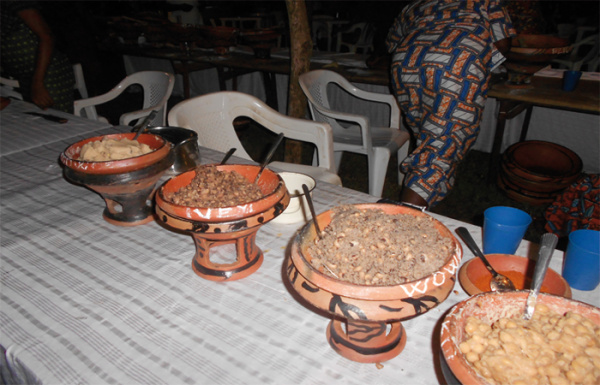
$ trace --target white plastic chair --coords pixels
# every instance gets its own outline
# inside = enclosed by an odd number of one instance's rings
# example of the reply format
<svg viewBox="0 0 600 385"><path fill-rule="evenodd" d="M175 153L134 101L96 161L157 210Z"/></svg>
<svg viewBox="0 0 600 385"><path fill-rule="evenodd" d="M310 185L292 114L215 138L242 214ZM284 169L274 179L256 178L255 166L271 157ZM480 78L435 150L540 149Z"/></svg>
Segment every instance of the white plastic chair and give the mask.
<svg viewBox="0 0 600 385"><path fill-rule="evenodd" d="M342 76L333 71L325 70L316 70L302 74L299 78L300 85L308 99L310 112L313 120L330 124L333 132L334 149L337 171L339 167L343 151L367 155L368 161L369 194L378 197L382 195L388 163L392 152L397 151L398 159L398 166L408 154L410 136L408 132L400 129L400 111L394 96L361 90L353 85ZM360 115L332 110L328 94L328 88L337 85L353 97L360 100L386 104L390 109L389 125L385 127L372 127L368 117ZM398 179L401 185L404 176L398 167Z"/></svg>
<svg viewBox="0 0 600 385"><path fill-rule="evenodd" d="M360 50L362 53L366 54L374 51L374 47L373 43L375 32L373 26L366 22L362 22L351 25L347 30L338 32L337 37L337 44L336 51L341 53L342 47L346 47L350 53L356 53ZM357 41L344 41L344 35L355 34L355 31L359 31Z"/></svg>
<svg viewBox="0 0 600 385"><path fill-rule="evenodd" d="M592 35L586 37L582 37L582 31L579 31L577 41L572 46L572 50L568 57L555 59L552 62L559 64L561 68L565 68L571 70L578 71L582 69L582 67L587 66L587 71L594 72L598 72L600 61L600 36L597 31L593 32ZM582 47L586 47L590 47L582 53Z"/></svg>
<svg viewBox="0 0 600 385"><path fill-rule="evenodd" d="M309 175L318 180L338 185L342 185L340 177L334 172L333 147L332 142L331 129L328 125L307 120L288 117L276 111L254 96L234 91L224 91L204 95L185 100L179 103L171 109L168 115L168 125L191 129L197 131L199 145L226 153L231 148L237 148L235 155L248 160L253 160L244 148L238 137L232 122L239 117L248 117L274 133L283 133L285 137L314 144L317 150L318 167L309 165L280 162L271 162L270 165L283 171L297 172Z"/></svg>
<svg viewBox="0 0 600 385"><path fill-rule="evenodd" d="M82 68L81 63L77 63L73 65L73 69L75 81L74 89L78 91L82 99L88 97L88 93ZM8 95L16 98L20 100L23 100L22 94L16 90L20 87L18 80L0 77L0 83L6 91Z"/></svg>
<svg viewBox="0 0 600 385"><path fill-rule="evenodd" d="M126 125L135 120L148 116L152 110L158 110L156 116L150 123L151 126L165 126L167 103L173 89L174 83L174 75L166 72L156 71L142 71L131 74L124 79L115 87L103 95L96 96L89 98L74 101L74 114L81 117L81 110L85 109L86 118L94 120L106 120L98 116L94 107L110 101L116 98L129 87L136 84L142 87L144 95L143 105L142 109L122 114L119 120L119 125Z"/></svg>

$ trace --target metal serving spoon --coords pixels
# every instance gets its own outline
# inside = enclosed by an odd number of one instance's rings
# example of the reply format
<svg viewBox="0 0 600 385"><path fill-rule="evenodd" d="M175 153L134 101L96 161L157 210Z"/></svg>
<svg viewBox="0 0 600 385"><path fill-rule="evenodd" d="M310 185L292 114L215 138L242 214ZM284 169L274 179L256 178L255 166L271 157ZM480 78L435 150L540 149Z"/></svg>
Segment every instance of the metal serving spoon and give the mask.
<svg viewBox="0 0 600 385"><path fill-rule="evenodd" d="M478 257L482 260L487 269L492 275L492 279L490 282L490 287L492 291L500 291L515 290L515 287L512 281L507 277L495 271L491 265L485 257L483 253L479 248L467 229L463 227L456 228L456 233L460 236L472 252Z"/></svg>
<svg viewBox="0 0 600 385"><path fill-rule="evenodd" d="M558 241L558 237L551 233L546 233L541 236L540 247L538 254L538 259L536 263L533 275L530 292L527 299L526 308L523 318L525 320L530 320L533 316L537 299L539 293L547 271L551 257Z"/></svg>
<svg viewBox="0 0 600 385"><path fill-rule="evenodd" d="M152 110L149 115L133 128L132 132L136 132L136 134L133 139L133 140L137 140L141 133L143 133L154 118L158 112L157 110Z"/></svg>
<svg viewBox="0 0 600 385"><path fill-rule="evenodd" d="M225 155L220 163L220 165L224 165L227 161L233 154L237 149L235 148L231 148Z"/></svg>
<svg viewBox="0 0 600 385"><path fill-rule="evenodd" d="M275 151L281 142L285 134L281 133L280 133L261 164L259 171L256 177L255 178L254 183L255 185L258 181L264 169L274 154Z"/></svg>

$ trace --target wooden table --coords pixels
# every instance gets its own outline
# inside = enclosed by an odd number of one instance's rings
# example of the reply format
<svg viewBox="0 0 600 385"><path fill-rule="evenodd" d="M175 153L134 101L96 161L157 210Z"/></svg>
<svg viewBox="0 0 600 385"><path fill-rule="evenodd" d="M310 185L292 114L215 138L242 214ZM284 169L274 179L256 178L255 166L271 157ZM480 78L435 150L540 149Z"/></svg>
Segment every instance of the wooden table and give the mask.
<svg viewBox="0 0 600 385"><path fill-rule="evenodd" d="M526 114L520 137L520 141L526 140L527 133L533 106L538 106L589 113L600 114L600 81L581 80L574 91L568 92L562 90L562 79L555 78L534 76L531 84L524 86L512 86L507 84L501 79L496 79L488 94L489 97L496 98L500 104L491 155L488 179L489 183L495 183L501 155L500 151L505 128L506 120L513 118L526 109Z"/></svg>

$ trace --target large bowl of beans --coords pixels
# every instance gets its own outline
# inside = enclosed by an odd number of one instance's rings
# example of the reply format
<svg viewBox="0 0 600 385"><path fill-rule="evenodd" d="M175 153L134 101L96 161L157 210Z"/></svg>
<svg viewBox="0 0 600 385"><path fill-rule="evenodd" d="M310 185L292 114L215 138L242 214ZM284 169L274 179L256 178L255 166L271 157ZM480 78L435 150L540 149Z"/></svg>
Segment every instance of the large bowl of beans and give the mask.
<svg viewBox="0 0 600 385"><path fill-rule="evenodd" d="M328 341L335 351L349 359L360 362L380 362L388 360L400 353L407 339L400 321L420 315L437 306L447 298L454 286L462 254L462 248L451 232L440 222L426 213L409 207L392 204L358 204L337 207L320 214L316 219L322 232L319 238L312 221L302 228L292 243L291 254L286 265L286 275L294 290L309 304L330 314L333 319L327 330Z"/></svg>
<svg viewBox="0 0 600 385"><path fill-rule="evenodd" d="M451 373L461 384L598 384L600 380L600 309L583 302L543 293L538 296L534 317L529 322L522 319L529 291L508 292L489 292L478 294L454 306L444 319L441 330L441 346L444 362L451 369Z"/></svg>

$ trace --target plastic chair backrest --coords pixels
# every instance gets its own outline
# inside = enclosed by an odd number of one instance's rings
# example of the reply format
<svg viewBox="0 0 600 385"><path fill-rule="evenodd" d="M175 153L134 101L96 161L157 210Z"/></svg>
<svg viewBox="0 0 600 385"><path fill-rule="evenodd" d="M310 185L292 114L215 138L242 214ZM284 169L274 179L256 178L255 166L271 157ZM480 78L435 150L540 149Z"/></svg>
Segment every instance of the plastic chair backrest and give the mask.
<svg viewBox="0 0 600 385"><path fill-rule="evenodd" d="M129 87L133 85L138 85L142 87L143 91L143 104L142 109L122 114L119 120L119 124L123 125L127 125L131 122L146 116L153 110L158 110L156 116L150 123L151 126L164 126L166 121L166 113L167 103L173 89L174 83L174 75L166 72L156 71L142 71L131 74L124 79L116 86L105 94L81 100L75 101L75 115L79 116L81 109L92 106L103 104L116 98ZM98 121L98 117L95 113L86 117Z"/></svg>
<svg viewBox="0 0 600 385"><path fill-rule="evenodd" d="M372 25L366 22L361 22L352 25L349 29L338 33L338 42L337 51L340 52L342 47L343 46L347 47L350 53L356 53L360 48L364 54L374 50L373 43L375 32ZM343 37L346 34L350 34L358 30L359 32L358 37L355 42L344 41Z"/></svg>
<svg viewBox="0 0 600 385"><path fill-rule="evenodd" d="M300 84L309 102L309 109L315 121L327 123L331 126L334 132L345 129L338 122L338 120L331 118L320 113L316 107L321 107L328 110L332 109L328 94L329 85L333 84L342 88L355 87L342 76L333 71L325 70L315 70L304 73L300 77Z"/></svg>
<svg viewBox="0 0 600 385"><path fill-rule="evenodd" d="M283 132L286 137L315 144L318 150L318 165L331 171L335 169L332 154L328 149L332 148L330 137L324 137L323 132L330 130L325 125L308 120L292 118L278 112L256 97L239 92L231 91L223 91L195 97L181 102L171 109L168 116L169 125L195 130L198 134L199 145L226 153L231 148L237 148L235 155L248 160L253 160L244 148L238 137L232 122L239 117L247 117L260 124L267 129L276 133Z"/></svg>

